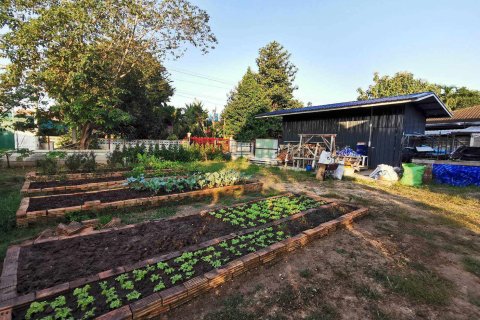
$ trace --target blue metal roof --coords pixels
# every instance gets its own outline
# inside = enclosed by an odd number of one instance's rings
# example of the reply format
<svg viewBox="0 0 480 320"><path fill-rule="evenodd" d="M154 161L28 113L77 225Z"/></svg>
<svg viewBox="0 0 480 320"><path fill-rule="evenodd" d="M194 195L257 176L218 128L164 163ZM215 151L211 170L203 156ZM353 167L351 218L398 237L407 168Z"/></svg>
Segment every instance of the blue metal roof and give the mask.
<svg viewBox="0 0 480 320"><path fill-rule="evenodd" d="M421 92L412 94L388 97L365 100L361 100L346 102L322 105L291 109L278 110L257 115L257 118L282 116L286 116L294 114L312 113L336 110L345 109L350 109L364 107L371 107L392 104L406 103L411 102L415 103L424 110L427 117L437 117L440 115L450 117L451 113L435 94L432 92Z"/></svg>

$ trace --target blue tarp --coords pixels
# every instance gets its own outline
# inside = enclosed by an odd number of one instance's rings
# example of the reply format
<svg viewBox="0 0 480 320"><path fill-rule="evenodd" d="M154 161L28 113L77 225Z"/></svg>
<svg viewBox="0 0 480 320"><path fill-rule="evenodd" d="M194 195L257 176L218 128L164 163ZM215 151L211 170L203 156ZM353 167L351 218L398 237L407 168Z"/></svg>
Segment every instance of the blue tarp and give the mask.
<svg viewBox="0 0 480 320"><path fill-rule="evenodd" d="M337 151L336 155L337 154L339 156L344 156L357 157L361 156L361 155L349 147L346 147L341 150Z"/></svg>
<svg viewBox="0 0 480 320"><path fill-rule="evenodd" d="M434 164L432 169L432 173L434 181L438 183L445 184L462 187L473 185L476 186L480 186L480 166L466 166L462 165L440 164Z"/></svg>

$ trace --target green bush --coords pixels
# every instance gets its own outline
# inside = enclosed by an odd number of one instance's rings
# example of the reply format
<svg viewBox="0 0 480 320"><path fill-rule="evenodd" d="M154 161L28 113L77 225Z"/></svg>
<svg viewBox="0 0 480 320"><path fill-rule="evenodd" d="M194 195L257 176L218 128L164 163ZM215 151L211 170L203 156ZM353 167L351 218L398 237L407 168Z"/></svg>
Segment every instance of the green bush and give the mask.
<svg viewBox="0 0 480 320"><path fill-rule="evenodd" d="M74 172L91 172L96 170L96 160L95 162L96 156L92 150L90 153L76 153L66 156L65 161L65 165L69 171Z"/></svg>
<svg viewBox="0 0 480 320"><path fill-rule="evenodd" d="M46 154L45 159L41 160L37 160L37 167L39 170L41 174L52 175L57 174L59 170L59 166L58 162L60 158L61 159L65 158L66 154L65 152L57 151L51 151Z"/></svg>
<svg viewBox="0 0 480 320"><path fill-rule="evenodd" d="M84 156L81 169L83 170L81 171L92 172L96 170L96 156L94 152L92 151L89 153L84 155Z"/></svg>
<svg viewBox="0 0 480 320"><path fill-rule="evenodd" d="M125 167L124 154L119 145L117 145L114 150L111 153L107 154L107 166L113 169L116 168L123 168Z"/></svg>
<svg viewBox="0 0 480 320"><path fill-rule="evenodd" d="M189 162L211 160L230 160L232 156L228 153L224 153L221 146L191 144L193 145L172 145L168 147L164 145L161 146L158 144L146 146L143 143L142 145L130 146L126 146L122 149L118 146L111 153L107 155L107 163L109 167L114 168L134 167L139 164L144 166L144 163L140 163L142 158L138 158L144 156L153 157L164 162ZM150 168L153 166L145 166Z"/></svg>
<svg viewBox="0 0 480 320"><path fill-rule="evenodd" d="M65 165L69 171L79 171L81 167L82 163L83 155L82 153L73 153L75 154L68 155L65 160Z"/></svg>

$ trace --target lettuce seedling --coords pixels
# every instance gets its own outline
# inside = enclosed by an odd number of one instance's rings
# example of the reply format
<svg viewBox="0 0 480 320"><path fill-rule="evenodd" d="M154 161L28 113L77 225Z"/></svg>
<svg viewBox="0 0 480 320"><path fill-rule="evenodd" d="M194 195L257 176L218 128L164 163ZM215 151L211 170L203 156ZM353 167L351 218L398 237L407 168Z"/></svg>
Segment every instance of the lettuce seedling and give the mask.
<svg viewBox="0 0 480 320"><path fill-rule="evenodd" d="M151 282L155 282L159 280L160 279L160 275L156 274L152 274L154 275L151 275L150 280Z"/></svg>
<svg viewBox="0 0 480 320"><path fill-rule="evenodd" d="M175 270L174 268L170 267L169 267L165 269L164 272L164 273L168 275L173 273Z"/></svg>
<svg viewBox="0 0 480 320"><path fill-rule="evenodd" d="M77 297L77 306L83 311L85 311L89 305L94 303L95 300L93 296L89 295L88 292L90 290L91 286L87 284L87 285L81 288L76 288L73 293L73 295Z"/></svg>
<svg viewBox="0 0 480 320"><path fill-rule="evenodd" d="M154 292L157 292L162 290L166 288L165 284L161 281L154 287Z"/></svg>
<svg viewBox="0 0 480 320"><path fill-rule="evenodd" d="M166 269L167 267L168 269L168 264L164 262L158 262L156 266L157 266L157 269L162 270Z"/></svg>
<svg viewBox="0 0 480 320"><path fill-rule="evenodd" d="M45 301L41 301L43 302L34 302L30 304L29 308L26 313L25 318L27 320L31 319L34 314L36 314L40 313L44 311L46 306L48 306L48 303Z"/></svg>
<svg viewBox="0 0 480 320"><path fill-rule="evenodd" d="M126 295L126 297L128 301L137 300L139 297L140 299L141 293L138 293L140 292L133 290L135 291L133 291Z"/></svg>
<svg viewBox="0 0 480 320"><path fill-rule="evenodd" d="M100 283L100 288L101 286L102 292L100 293L106 297L106 301L109 305L110 309L114 309L118 308L122 305L121 301L116 293L115 287L110 287L109 289L106 281Z"/></svg>
<svg viewBox="0 0 480 320"><path fill-rule="evenodd" d="M172 283L173 284L174 284L179 281L183 279L183 276L180 274L177 274L173 275L170 279Z"/></svg>
<svg viewBox="0 0 480 320"><path fill-rule="evenodd" d="M134 280L137 282L143 280L148 272L148 270L136 269L132 271L132 272L134 276Z"/></svg>

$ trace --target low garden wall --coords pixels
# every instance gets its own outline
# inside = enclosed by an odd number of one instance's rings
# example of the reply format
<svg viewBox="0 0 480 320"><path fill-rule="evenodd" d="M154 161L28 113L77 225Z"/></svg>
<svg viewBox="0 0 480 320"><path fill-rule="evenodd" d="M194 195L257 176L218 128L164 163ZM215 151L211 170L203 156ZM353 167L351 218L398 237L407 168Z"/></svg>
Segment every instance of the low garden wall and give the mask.
<svg viewBox="0 0 480 320"><path fill-rule="evenodd" d="M253 181L245 184L191 191L186 192L132 199L103 203L99 200L92 201L88 201L81 205L76 206L50 209L33 211L28 211L30 201L31 197L26 197L22 199L20 206L16 213L16 218L17 226L23 226L47 219L54 219L62 217L68 212L85 211L100 210L112 208L118 208L118 209L136 206L156 206L165 202L176 201L199 198L216 194L224 194L237 191L244 192L253 192L260 191L263 185L261 182ZM82 193L76 193L74 194L67 194L48 196L40 196L34 198L52 198L60 196L73 195ZM104 191L86 191L85 193L93 194ZM116 190L122 190L120 188Z"/></svg>
<svg viewBox="0 0 480 320"><path fill-rule="evenodd" d="M319 238L327 235L337 229L346 226L367 213L368 208L357 208L334 219L323 223L261 249L241 256L220 267L190 279L182 283L160 291L101 315L96 319L143 319L156 317L240 275L261 265L272 263L276 261L281 257ZM8 249L1 280L0 297L0 320L12 320L12 314L36 300L45 300L87 284L105 280L121 274L149 266L181 256L182 252L200 250L216 245L227 240L254 232L268 226L273 226L304 217L317 209L309 209L309 210L256 227L223 236L177 251L151 258L129 265L121 266L101 272L90 277L77 279L52 287L33 292L20 296L16 295L16 273L21 246L13 246ZM338 204L332 202L318 208L329 208ZM57 239L45 239L45 241L62 241ZM208 214L207 210L200 214ZM25 242L24 246L32 244ZM126 226L123 228L130 228L133 226Z"/></svg>

